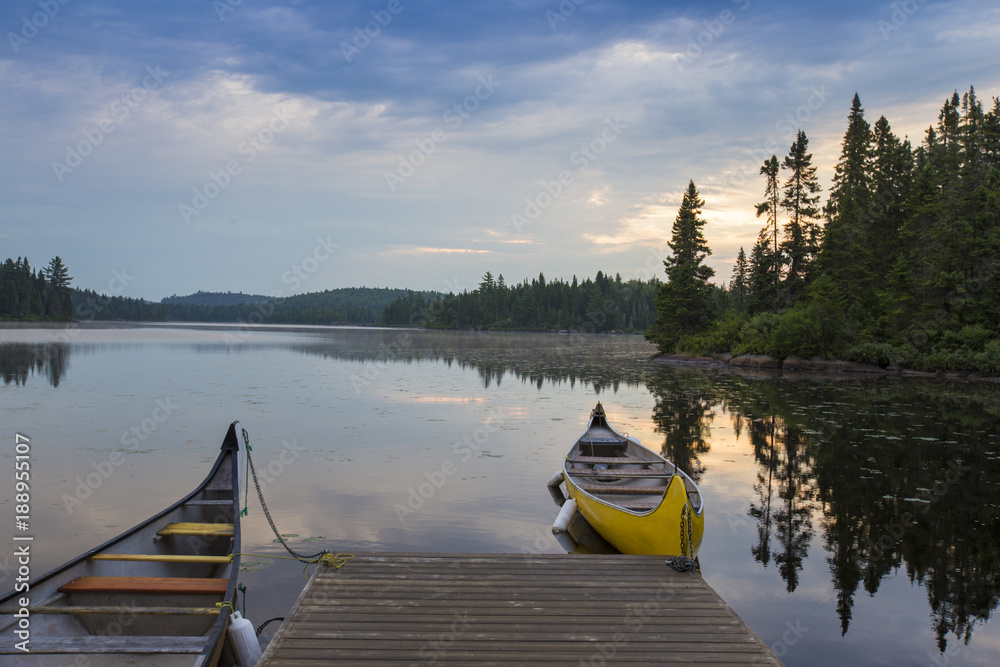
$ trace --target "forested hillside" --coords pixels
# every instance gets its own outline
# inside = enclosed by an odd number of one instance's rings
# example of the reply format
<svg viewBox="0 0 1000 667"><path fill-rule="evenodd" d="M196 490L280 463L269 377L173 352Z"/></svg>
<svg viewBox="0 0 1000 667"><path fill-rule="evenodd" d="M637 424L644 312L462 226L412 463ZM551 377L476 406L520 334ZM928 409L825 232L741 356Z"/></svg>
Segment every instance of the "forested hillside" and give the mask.
<svg viewBox="0 0 1000 667"><path fill-rule="evenodd" d="M73 290L73 298L76 319L83 320L161 321L190 322L304 324L355 324L370 325L379 324L385 305L407 294L408 290L360 287L339 289L280 298L256 297L230 305L207 305L184 302L187 297L169 298L160 303L151 303L135 298L99 295L92 291ZM215 297L201 300L209 302L220 300ZM437 293L420 293L433 296ZM230 295L246 297L251 295Z"/></svg>
<svg viewBox="0 0 1000 667"><path fill-rule="evenodd" d="M232 305L264 303L273 300L273 297L229 292L211 292L199 291L194 294L183 296L174 295L162 299L160 303L172 305L228 306Z"/></svg>
<svg viewBox="0 0 1000 667"><path fill-rule="evenodd" d="M411 293L387 306L381 319L385 325L416 326L465 329L476 328L519 330L567 330L593 332L624 331L644 331L654 319L653 299L660 281L623 280L619 274L612 279L599 271L592 281L589 277L580 283L574 275L571 282L560 280L547 281L542 273L535 279L508 286L501 274L496 279L488 270L477 289L459 294L448 294L432 300L423 295Z"/></svg>
<svg viewBox="0 0 1000 667"><path fill-rule="evenodd" d="M659 320L646 334L665 352L763 354L779 357L819 355L886 366L1000 372L1000 100L994 97L988 113L972 88L963 95L951 95L917 147L894 133L884 115L871 126L856 94L848 116L848 125L826 203L820 208L820 186L804 132L800 132L782 162L774 155L762 165L764 200L754 211L766 221L749 255L741 248L723 309L707 292L703 260L709 251L702 235L701 202L692 182L693 199L686 197L673 228L667 280L658 296Z"/></svg>

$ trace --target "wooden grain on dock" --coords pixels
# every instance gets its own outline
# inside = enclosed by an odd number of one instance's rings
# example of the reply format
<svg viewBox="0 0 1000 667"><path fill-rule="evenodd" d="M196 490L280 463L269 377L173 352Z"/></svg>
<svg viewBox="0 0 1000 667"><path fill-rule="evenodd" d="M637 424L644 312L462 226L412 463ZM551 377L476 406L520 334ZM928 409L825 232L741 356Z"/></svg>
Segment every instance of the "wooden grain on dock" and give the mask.
<svg viewBox="0 0 1000 667"><path fill-rule="evenodd" d="M384 665L575 665L694 663L701 665L783 665L780 661L697 573L678 573L664 564L663 556L369 553L358 555L339 570L322 566L313 576L258 664L277 667L314 667L321 664Z"/></svg>

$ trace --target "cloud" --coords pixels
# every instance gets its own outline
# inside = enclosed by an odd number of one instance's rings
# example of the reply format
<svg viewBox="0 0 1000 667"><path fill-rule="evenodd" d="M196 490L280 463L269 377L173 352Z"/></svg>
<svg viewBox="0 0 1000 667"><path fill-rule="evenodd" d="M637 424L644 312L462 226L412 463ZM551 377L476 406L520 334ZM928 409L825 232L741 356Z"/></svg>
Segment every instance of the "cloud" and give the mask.
<svg viewBox="0 0 1000 667"><path fill-rule="evenodd" d="M1000 92L1000 63L994 47L1000 13L988 0L924 4L884 39L877 22L891 19L892 7L851 0L834 4L723 2L719 4L587 1L553 27L545 17L559 2L475 3L409 2L349 63L340 47L382 7L364 3L239 4L220 21L210 3L180 0L168 6L71 2L18 53L0 56L1 121L8 130L0 139L5 248L13 255L63 256L81 287L101 287L120 266L143 267L128 294L153 298L205 288L265 292L319 235L331 234L344 249L337 262L312 278L308 290L373 283L439 289L445 280L476 282L487 268L516 281L525 276L629 272L645 265L649 248L664 248L685 184L693 178L705 199L706 233L718 275L727 275L737 248L751 245L760 227L752 206L761 196L760 163L772 154L783 156L799 128L807 131L823 188L827 191L852 95L857 90L872 122L884 113L897 131L918 142L946 95L974 83L984 100ZM112 114L112 105L140 84L149 66L169 73L61 183L51 167ZM235 159L241 171L187 226L177 208ZM401 185L390 191L385 179L437 130L447 135ZM510 220L565 172L572 178L529 225L517 229ZM456 128L444 116L474 93L482 75L500 83ZM267 134L275 113L285 109L290 120L250 161L244 142ZM627 126L592 159L578 158L616 117ZM220 273L220 248L234 260Z"/></svg>
<svg viewBox="0 0 1000 667"><path fill-rule="evenodd" d="M493 251L480 249L454 248L446 248L424 247L409 246L405 247L398 247L385 250L380 254L387 256L402 255L422 255L445 254L492 254Z"/></svg>

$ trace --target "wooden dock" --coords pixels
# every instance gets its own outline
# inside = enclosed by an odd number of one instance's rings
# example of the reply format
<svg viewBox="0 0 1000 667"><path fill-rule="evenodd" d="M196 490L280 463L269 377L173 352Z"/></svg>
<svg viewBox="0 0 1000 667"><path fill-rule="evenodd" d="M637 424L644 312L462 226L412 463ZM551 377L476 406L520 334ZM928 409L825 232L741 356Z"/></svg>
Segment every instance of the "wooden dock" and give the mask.
<svg viewBox="0 0 1000 667"><path fill-rule="evenodd" d="M691 663L702 665L782 665L781 661L697 573L677 573L660 556L360 553L340 569L322 566L316 571L257 665L291 667L315 667L322 664L397 665L581 665Z"/></svg>

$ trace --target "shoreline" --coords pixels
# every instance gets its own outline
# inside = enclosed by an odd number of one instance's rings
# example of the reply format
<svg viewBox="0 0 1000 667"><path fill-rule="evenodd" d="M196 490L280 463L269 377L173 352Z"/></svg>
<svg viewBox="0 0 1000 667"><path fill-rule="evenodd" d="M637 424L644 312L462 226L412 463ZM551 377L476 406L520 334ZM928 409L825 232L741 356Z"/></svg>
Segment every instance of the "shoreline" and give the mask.
<svg viewBox="0 0 1000 667"><path fill-rule="evenodd" d="M886 368L867 364L839 360L807 359L792 356L782 359L765 355L742 355L734 357L730 355L716 357L661 353L653 356L650 360L663 365L715 368L772 374L817 375L825 377L855 378L860 377L896 377L934 379L967 383L989 383L1000 384L1000 376L986 375L972 371L921 371L897 367Z"/></svg>

